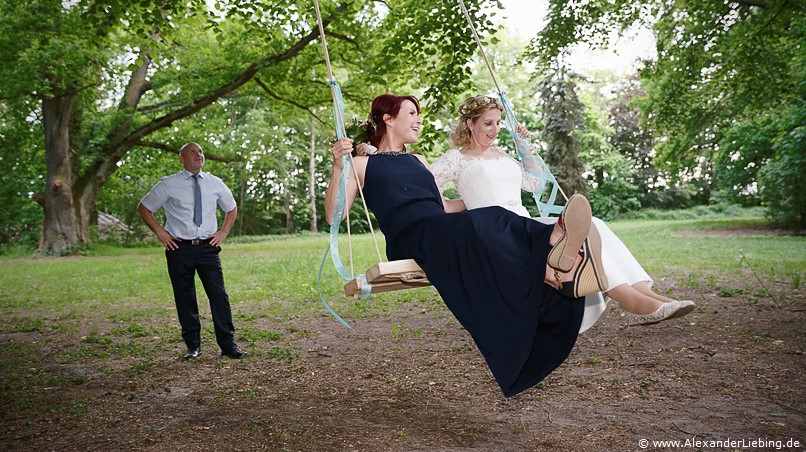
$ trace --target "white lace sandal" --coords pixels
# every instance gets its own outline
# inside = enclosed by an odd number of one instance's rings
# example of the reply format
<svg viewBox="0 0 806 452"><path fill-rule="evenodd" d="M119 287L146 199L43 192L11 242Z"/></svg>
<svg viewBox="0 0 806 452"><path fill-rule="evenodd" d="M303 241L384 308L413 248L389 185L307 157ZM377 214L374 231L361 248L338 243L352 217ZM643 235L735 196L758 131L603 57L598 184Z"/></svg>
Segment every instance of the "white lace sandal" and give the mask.
<svg viewBox="0 0 806 452"><path fill-rule="evenodd" d="M684 316L692 312L696 306L694 302L690 300L682 300L663 303L662 306L655 311L644 315L634 314L624 311L625 316L629 326L646 325L656 324L663 321Z"/></svg>

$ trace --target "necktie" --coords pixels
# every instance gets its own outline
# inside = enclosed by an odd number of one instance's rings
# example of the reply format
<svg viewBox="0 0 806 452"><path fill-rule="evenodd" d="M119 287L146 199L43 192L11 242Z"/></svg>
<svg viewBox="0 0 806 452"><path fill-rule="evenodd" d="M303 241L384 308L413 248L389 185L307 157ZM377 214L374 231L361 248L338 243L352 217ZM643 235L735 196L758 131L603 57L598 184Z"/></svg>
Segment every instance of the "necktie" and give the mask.
<svg viewBox="0 0 806 452"><path fill-rule="evenodd" d="M192 176L194 179L194 213L193 220L196 226L200 226L202 223L202 208L201 193L199 183L199 174L195 174Z"/></svg>

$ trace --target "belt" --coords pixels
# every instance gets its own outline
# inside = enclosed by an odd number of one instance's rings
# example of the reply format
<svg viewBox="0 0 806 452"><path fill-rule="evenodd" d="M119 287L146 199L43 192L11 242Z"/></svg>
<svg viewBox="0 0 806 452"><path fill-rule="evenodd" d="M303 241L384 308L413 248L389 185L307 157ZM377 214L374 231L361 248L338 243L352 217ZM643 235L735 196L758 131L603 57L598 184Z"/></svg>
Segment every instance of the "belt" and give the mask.
<svg viewBox="0 0 806 452"><path fill-rule="evenodd" d="M190 239L188 240L184 239L180 240L180 243L188 245L196 246L209 243L211 239L212 238L200 239L196 238L198 239Z"/></svg>

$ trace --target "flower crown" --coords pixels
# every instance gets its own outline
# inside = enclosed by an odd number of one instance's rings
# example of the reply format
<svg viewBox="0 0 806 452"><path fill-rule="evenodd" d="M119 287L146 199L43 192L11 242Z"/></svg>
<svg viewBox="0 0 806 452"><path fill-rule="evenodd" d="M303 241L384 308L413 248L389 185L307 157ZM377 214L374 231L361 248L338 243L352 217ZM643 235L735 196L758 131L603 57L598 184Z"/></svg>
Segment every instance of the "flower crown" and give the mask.
<svg viewBox="0 0 806 452"><path fill-rule="evenodd" d="M481 95L472 98L464 102L459 108L459 112L462 116L466 116L482 106L491 106L499 109L503 111L504 109L502 105L498 99L494 97L485 95Z"/></svg>

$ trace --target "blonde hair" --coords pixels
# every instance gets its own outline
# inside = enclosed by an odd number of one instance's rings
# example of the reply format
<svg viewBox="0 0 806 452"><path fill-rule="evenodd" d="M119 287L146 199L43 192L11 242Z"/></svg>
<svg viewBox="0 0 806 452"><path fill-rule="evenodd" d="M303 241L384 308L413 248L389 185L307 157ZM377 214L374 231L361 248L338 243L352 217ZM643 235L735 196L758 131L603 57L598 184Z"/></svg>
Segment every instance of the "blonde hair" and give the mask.
<svg viewBox="0 0 806 452"><path fill-rule="evenodd" d="M497 98L486 95L476 95L465 100L459 107L459 118L458 123L451 132L450 138L453 145L460 148L469 145L471 141L471 132L467 125L467 120L471 120L474 124L484 113L493 109L499 109L503 113L504 109L500 102Z"/></svg>

